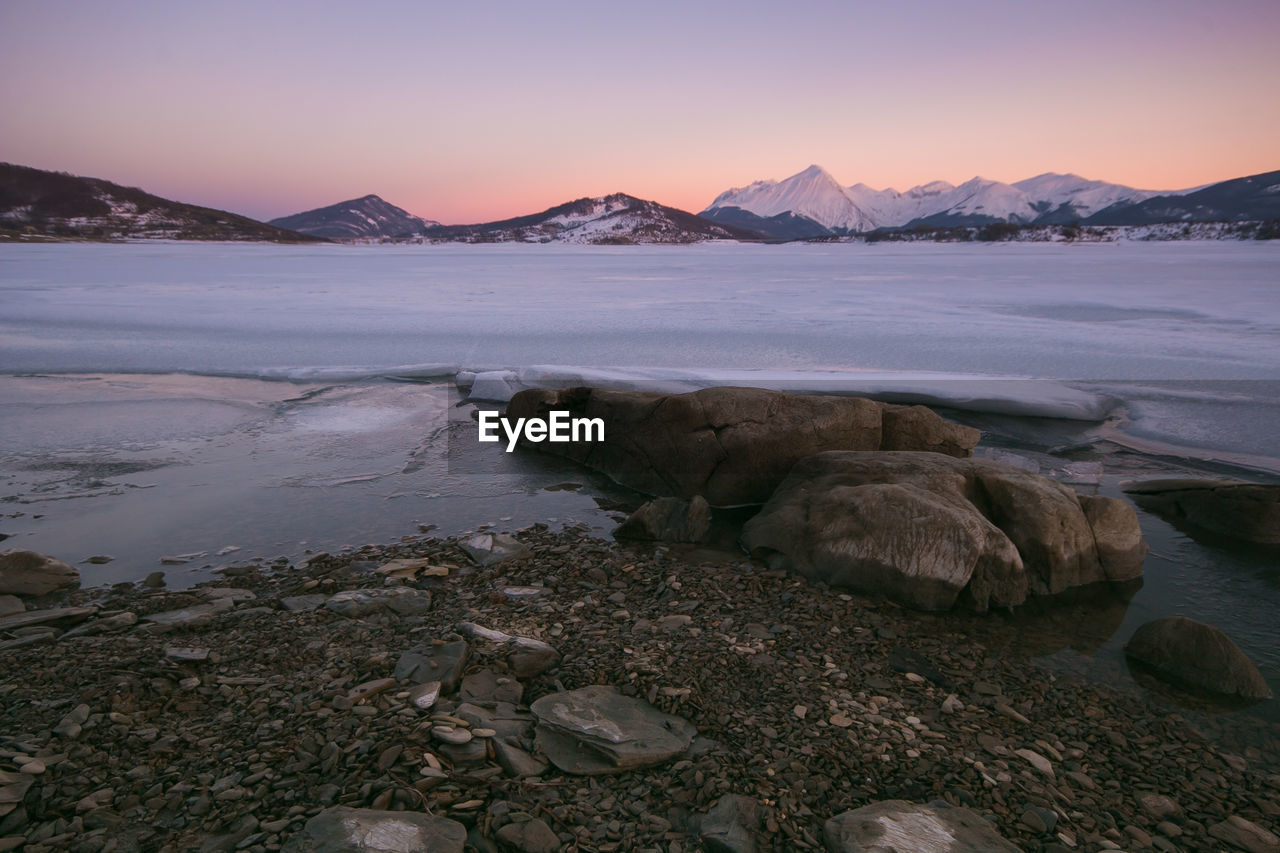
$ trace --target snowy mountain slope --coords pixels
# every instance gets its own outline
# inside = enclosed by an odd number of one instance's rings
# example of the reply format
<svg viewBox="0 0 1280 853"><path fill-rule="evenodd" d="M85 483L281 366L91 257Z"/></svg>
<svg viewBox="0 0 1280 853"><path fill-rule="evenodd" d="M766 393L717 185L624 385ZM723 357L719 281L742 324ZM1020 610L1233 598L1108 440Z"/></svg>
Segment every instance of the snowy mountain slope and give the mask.
<svg viewBox="0 0 1280 853"><path fill-rule="evenodd" d="M440 226L429 229L426 236L432 239L468 242L559 242L601 244L665 243L690 243L708 240L759 240L762 236L756 232L707 220L688 212L620 193L602 197L578 199L535 214L482 224L458 226Z"/></svg>
<svg viewBox="0 0 1280 853"><path fill-rule="evenodd" d="M273 220L269 224L311 235L332 239L396 238L420 235L440 223L413 215L373 194Z"/></svg>
<svg viewBox="0 0 1280 853"><path fill-rule="evenodd" d="M707 209L736 207L765 218L788 212L814 221L834 232L856 232L875 229L876 223L858 204L852 195L821 167L814 165L781 181L760 181L743 188L730 190L720 195Z"/></svg>
<svg viewBox="0 0 1280 853"><path fill-rule="evenodd" d="M767 219L787 213L812 220L832 234L858 232L915 225L945 226L978 225L999 222L1022 224L1063 224L1078 221L1113 206L1135 204L1157 195L1154 191L1141 190L1067 174L1047 173L1012 184L976 177L958 186L939 180L900 192L892 189L876 190L862 183L843 188L822 168L813 166L782 181L765 180L720 194L702 215L711 218L747 222L749 214ZM758 229L777 237L784 237L765 223L754 223Z"/></svg>
<svg viewBox="0 0 1280 853"><path fill-rule="evenodd" d="M1076 221L1116 204L1130 204L1139 202L1159 194L1154 191L1142 190L1105 182L1088 180L1073 174L1043 173L1044 174L1011 184L1033 200L1033 204L1039 211L1041 221L1063 222Z"/></svg>

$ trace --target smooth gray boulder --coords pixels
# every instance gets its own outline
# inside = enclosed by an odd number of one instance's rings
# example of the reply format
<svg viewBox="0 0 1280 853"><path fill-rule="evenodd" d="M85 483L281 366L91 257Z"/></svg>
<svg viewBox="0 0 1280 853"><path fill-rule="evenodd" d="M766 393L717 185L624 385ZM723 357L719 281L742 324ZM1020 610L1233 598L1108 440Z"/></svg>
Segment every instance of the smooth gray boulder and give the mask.
<svg viewBox="0 0 1280 853"><path fill-rule="evenodd" d="M845 812L826 821L823 831L824 841L829 853L1019 853L1019 849L1000 835L990 823L971 810L941 803L922 805L900 800L890 800L871 804L858 809Z"/></svg>
<svg viewBox="0 0 1280 853"><path fill-rule="evenodd" d="M28 596L41 596L63 587L79 585L80 573L73 566L49 556L26 550L10 550L0 554L0 594Z"/></svg>
<svg viewBox="0 0 1280 853"><path fill-rule="evenodd" d="M542 696L530 707L538 721L534 732L538 748L557 767L565 772L578 775L608 774L663 763L685 753L697 731L687 720L662 712L640 699L626 696L611 686L596 685Z"/></svg>
<svg viewBox="0 0 1280 853"><path fill-rule="evenodd" d="M1185 617L1174 616L1155 620L1140 626L1125 647L1126 655L1149 667L1167 680L1214 693L1256 700L1272 698L1272 693L1266 681L1251 660L1220 629Z"/></svg>
<svg viewBox="0 0 1280 853"><path fill-rule="evenodd" d="M1046 477L992 460L952 458L938 453L830 451L800 460L758 515L745 524L742 542L753 555L817 581L879 595L922 610L945 610L960 601L977 610L1021 604L1030 595L1049 595L1104 581L1127 581L1139 576L1147 549L1133 509L1117 499L1077 495L1071 488Z"/></svg>
<svg viewBox="0 0 1280 853"><path fill-rule="evenodd" d="M698 495L688 500L672 497L662 497L646 502L628 517L612 534L618 539L649 540L667 542L696 544L705 541L711 522L711 508L704 498Z"/></svg>
<svg viewBox="0 0 1280 853"><path fill-rule="evenodd" d="M1262 544L1280 544L1280 485L1228 480L1160 479L1127 484L1124 488L1144 508L1176 524L1180 523L1235 539Z"/></svg>
<svg viewBox="0 0 1280 853"><path fill-rule="evenodd" d="M603 442L521 443L525 447L564 456L600 471L620 483L650 495L690 498L701 494L713 507L764 503L798 459L827 450L916 449L967 457L981 435L977 430L951 423L924 407L884 404L862 398L793 394L752 388L714 387L680 395L586 388L524 390L511 397L506 413L507 418L545 418L550 411L568 411L571 417L600 418L605 426Z"/></svg>
<svg viewBox="0 0 1280 853"><path fill-rule="evenodd" d="M307 821L303 829L291 836L282 847L282 853L462 853L466 837L466 827L455 821L423 813L403 811L397 812L336 806L324 810Z"/></svg>

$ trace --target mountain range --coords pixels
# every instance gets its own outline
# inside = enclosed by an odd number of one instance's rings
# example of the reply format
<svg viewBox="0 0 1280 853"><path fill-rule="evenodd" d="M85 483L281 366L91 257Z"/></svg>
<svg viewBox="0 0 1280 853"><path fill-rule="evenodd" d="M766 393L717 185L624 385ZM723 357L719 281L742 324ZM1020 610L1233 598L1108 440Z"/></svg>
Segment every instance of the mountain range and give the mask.
<svg viewBox="0 0 1280 853"><path fill-rule="evenodd" d="M726 191L699 215L621 193L574 200L534 214L474 225L446 225L411 214L373 194L262 223L236 214L172 201L103 180L0 163L0 239L119 239L152 238L294 242L337 240L415 240L471 242L682 243L724 239L778 241L837 237L847 235L928 237L931 229L986 230L1024 226L1159 226L1162 240L1177 237L1167 224L1269 222L1252 230L1259 235L1279 233L1273 222L1280 219L1280 171L1229 180L1196 189L1158 192L1050 172L1010 184L977 177L958 186L938 180L903 191L874 189L862 183L844 186L818 165L780 181L766 180ZM1234 227L1220 230L1225 235L1245 233Z"/></svg>
<svg viewBox="0 0 1280 853"><path fill-rule="evenodd" d="M1138 189L1067 174L1048 173L1010 184L978 177L957 185L938 180L900 192L893 189L876 190L862 183L844 186L822 167L814 165L781 181L765 180L723 192L701 213L702 217L784 239L863 233L920 226L947 227L1006 223L1022 225L1083 224L1144 224L1160 216L1159 221L1202 221L1201 214L1233 218L1269 218L1276 215L1263 197L1262 204L1255 204L1246 187L1235 195L1242 205L1194 204L1195 197L1231 181L1198 190L1158 191ZM1265 184L1277 183L1263 175L1254 177Z"/></svg>
<svg viewBox="0 0 1280 853"><path fill-rule="evenodd" d="M477 225L439 226L425 231L428 238L472 242L561 242L603 244L657 243L686 243L718 239L761 240L760 234L728 224L717 223L688 212L621 193L616 193L604 197L584 198L553 207L539 213Z"/></svg>

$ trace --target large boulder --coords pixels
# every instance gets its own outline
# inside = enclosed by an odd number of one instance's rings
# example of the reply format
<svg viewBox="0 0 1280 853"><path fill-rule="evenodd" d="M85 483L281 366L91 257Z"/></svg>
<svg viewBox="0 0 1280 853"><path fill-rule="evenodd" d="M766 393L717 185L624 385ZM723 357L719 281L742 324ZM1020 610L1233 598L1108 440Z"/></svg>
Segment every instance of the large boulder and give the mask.
<svg viewBox="0 0 1280 853"><path fill-rule="evenodd" d="M924 407L895 406L860 398L793 394L752 388L714 387L680 395L586 388L524 390L511 397L506 418L545 418L550 411L568 411L571 417L600 418L605 426L603 442L521 443L539 450L565 456L604 473L624 485L652 495L690 498L701 494L713 507L764 503L798 459L827 450L913 449L934 451L960 457L968 456L979 437L979 431L949 422Z"/></svg>
<svg viewBox="0 0 1280 853"><path fill-rule="evenodd" d="M900 800L890 800L875 803L840 814L826 821L823 830L825 846L830 853L1018 853L1019 849L1000 835L991 823L969 809L948 806L944 803L922 805Z"/></svg>
<svg viewBox="0 0 1280 853"><path fill-rule="evenodd" d="M697 733L692 724L681 718L664 713L640 699L626 696L611 686L595 685L574 690L545 695L530 706L538 721L535 732L538 749L563 772L581 775L609 774L666 762L684 753Z"/></svg>
<svg viewBox="0 0 1280 853"><path fill-rule="evenodd" d="M1174 523L1245 541L1266 544L1280 544L1280 485L1229 480L1162 479L1130 483L1124 488L1142 507Z"/></svg>
<svg viewBox="0 0 1280 853"><path fill-rule="evenodd" d="M962 599L976 610L1021 604L1029 595L1048 595L1104 581L1127 581L1139 576L1146 550L1134 511L1121 500L1077 495L1071 488L1043 476L991 460L955 458L928 452L862 452L832 451L801 459L762 510L744 528L743 543L752 554L812 579L890 598L920 609L944 611Z"/></svg>
<svg viewBox="0 0 1280 853"><path fill-rule="evenodd" d="M1272 693L1266 681L1251 660L1219 629L1189 618L1174 616L1147 622L1136 631L1124 649L1129 657L1151 668L1155 673L1168 680L1214 693L1250 699L1269 699Z"/></svg>
<svg viewBox="0 0 1280 853"><path fill-rule="evenodd" d="M456 821L419 812L398 812L337 806L323 810L307 821L303 829L291 836L282 847L282 853L462 853L466 838L466 828Z"/></svg>
<svg viewBox="0 0 1280 853"><path fill-rule="evenodd" d="M78 570L66 563L49 556L26 550L11 550L0 554L0 594L39 596L63 587L78 585L80 578Z"/></svg>

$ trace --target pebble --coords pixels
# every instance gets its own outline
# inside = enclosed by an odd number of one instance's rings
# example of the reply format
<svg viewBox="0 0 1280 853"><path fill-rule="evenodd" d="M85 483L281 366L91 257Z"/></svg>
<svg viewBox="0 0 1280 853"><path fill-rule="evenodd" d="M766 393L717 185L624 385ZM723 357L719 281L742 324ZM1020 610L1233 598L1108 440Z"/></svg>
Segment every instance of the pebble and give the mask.
<svg viewBox="0 0 1280 853"><path fill-rule="evenodd" d="M447 744L460 745L465 744L471 741L473 737L472 732L464 728L454 728L443 726L434 726L431 731L432 737L439 741Z"/></svg>

